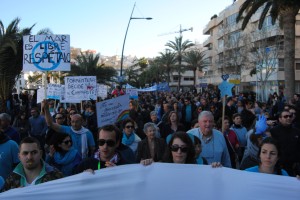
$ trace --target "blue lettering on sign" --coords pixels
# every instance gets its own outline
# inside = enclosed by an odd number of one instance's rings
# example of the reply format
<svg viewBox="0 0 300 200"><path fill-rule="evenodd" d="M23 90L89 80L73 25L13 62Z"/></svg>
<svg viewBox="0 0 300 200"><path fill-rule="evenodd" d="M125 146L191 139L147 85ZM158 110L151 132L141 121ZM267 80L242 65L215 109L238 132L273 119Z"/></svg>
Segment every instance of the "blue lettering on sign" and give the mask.
<svg viewBox="0 0 300 200"><path fill-rule="evenodd" d="M35 66L36 67L41 70L46 70L48 71L56 69L59 65L61 61L63 58L63 56L58 44L54 42L48 41L44 41L36 44L32 51L31 57L32 56L33 63ZM40 63L44 63L45 61L49 63L52 63L52 66L47 68L40 66ZM36 49L39 49L37 48L42 49L45 51L41 54L39 53L35 53Z"/></svg>

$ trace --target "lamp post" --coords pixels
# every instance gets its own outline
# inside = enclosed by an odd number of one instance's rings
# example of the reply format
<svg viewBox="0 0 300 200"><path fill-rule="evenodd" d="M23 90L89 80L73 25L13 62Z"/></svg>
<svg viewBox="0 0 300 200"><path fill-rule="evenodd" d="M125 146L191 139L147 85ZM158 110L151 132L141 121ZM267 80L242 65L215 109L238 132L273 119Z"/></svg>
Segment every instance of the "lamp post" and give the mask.
<svg viewBox="0 0 300 200"><path fill-rule="evenodd" d="M123 61L124 49L127 35L130 23L132 19L141 19L152 20L152 18L150 17L145 18L143 17L144 18L136 17L132 17L134 10L136 4L134 4L134 6L132 10L131 15L129 19L128 25L126 31L123 43L121 58L121 62L120 75L120 76L122 80L123 70Z"/></svg>

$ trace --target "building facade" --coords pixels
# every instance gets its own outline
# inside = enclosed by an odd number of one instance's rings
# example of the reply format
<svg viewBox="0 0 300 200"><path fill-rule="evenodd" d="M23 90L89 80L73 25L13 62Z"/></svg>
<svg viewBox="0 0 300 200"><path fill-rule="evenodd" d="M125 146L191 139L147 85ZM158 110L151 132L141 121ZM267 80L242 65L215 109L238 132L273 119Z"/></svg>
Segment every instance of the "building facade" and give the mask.
<svg viewBox="0 0 300 200"><path fill-rule="evenodd" d="M207 48L206 52L210 62L210 65L205 73L203 80L208 84L218 85L222 80L220 75L229 73L230 77L229 81L236 84L236 92L241 91L252 91L258 94L259 99L265 100L266 96L271 93L283 91L284 85L284 69L283 42L284 32L280 29L278 20L273 26L271 23L271 17L267 15L261 30L257 29L261 13L263 9L261 7L251 18L245 30L241 30L241 22L236 23L236 19L240 7L245 0L238 0L226 8L217 15L213 16L206 26L203 31L204 35L209 35L203 46ZM296 91L300 93L300 13L296 17L295 62Z"/></svg>

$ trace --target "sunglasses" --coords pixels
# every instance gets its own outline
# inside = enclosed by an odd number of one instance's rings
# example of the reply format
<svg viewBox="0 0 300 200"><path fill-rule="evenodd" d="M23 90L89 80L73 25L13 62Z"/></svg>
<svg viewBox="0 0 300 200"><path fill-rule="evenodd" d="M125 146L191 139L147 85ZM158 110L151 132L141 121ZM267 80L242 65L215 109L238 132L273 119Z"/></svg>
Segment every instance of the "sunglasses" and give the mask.
<svg viewBox="0 0 300 200"><path fill-rule="evenodd" d="M286 119L288 118L292 118L294 116L292 115L283 115L285 116L281 116Z"/></svg>
<svg viewBox="0 0 300 200"><path fill-rule="evenodd" d="M175 152L179 152L178 151L180 148L181 152L186 153L188 151L188 147L181 147L177 145L173 145L170 147L171 151Z"/></svg>
<svg viewBox="0 0 300 200"><path fill-rule="evenodd" d="M107 146L112 147L113 147L117 144L116 143L114 140L108 139L110 140L99 139L98 141L98 145L101 146L103 146L106 142Z"/></svg>
<svg viewBox="0 0 300 200"><path fill-rule="evenodd" d="M130 129L130 128L133 129L135 127L133 126L125 126L125 128Z"/></svg>
<svg viewBox="0 0 300 200"><path fill-rule="evenodd" d="M66 145L70 144L68 143L72 144L72 140L68 140L61 142Z"/></svg>

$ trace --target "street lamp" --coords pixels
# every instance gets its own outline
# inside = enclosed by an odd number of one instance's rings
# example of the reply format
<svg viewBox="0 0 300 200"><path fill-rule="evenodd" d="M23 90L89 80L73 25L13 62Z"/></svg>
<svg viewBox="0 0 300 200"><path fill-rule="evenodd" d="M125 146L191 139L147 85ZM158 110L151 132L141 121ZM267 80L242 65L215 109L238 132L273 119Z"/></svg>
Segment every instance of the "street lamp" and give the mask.
<svg viewBox="0 0 300 200"><path fill-rule="evenodd" d="M122 80L123 65L123 61L124 49L126 40L127 34L129 28L130 22L133 19L141 19L152 20L152 18L150 17L145 18L143 17L144 18L136 17L132 17L136 3L135 3L133 8L132 11L131 15L129 19L128 25L126 31L123 43L121 58L121 62L120 75L120 76Z"/></svg>

